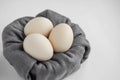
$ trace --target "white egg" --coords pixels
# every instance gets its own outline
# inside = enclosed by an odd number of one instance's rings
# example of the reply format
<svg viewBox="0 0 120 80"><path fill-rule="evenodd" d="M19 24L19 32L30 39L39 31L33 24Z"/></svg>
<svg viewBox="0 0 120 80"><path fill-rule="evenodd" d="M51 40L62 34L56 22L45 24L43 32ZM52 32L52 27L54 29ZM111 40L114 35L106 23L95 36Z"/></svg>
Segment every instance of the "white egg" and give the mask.
<svg viewBox="0 0 120 80"><path fill-rule="evenodd" d="M31 34L27 36L24 40L23 45L23 47L26 53L27 53L34 58L40 61L45 61L51 59L53 55L53 49L51 44L49 40L44 36L40 34L38 34L34 33L36 34Z"/></svg>
<svg viewBox="0 0 120 80"><path fill-rule="evenodd" d="M35 33L39 33L45 36L48 36L50 32L53 27L53 25L51 21L47 18L43 17L37 17L31 20L25 25L24 32L27 37L28 34Z"/></svg>
<svg viewBox="0 0 120 80"><path fill-rule="evenodd" d="M50 34L49 39L52 44L53 48L55 52L64 52L68 50L71 46L73 42L73 32L71 28L68 24L64 23L59 23L61 24L56 25L55 29L54 27Z"/></svg>

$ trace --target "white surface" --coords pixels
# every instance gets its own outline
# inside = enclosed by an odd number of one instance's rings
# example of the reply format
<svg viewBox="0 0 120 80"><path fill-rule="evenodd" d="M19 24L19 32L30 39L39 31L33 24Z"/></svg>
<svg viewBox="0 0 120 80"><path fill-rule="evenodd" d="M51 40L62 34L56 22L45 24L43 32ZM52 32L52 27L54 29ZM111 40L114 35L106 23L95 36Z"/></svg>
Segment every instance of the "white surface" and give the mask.
<svg viewBox="0 0 120 80"><path fill-rule="evenodd" d="M64 23L59 23L61 24L58 24L54 27L50 33L49 38L48 38L52 45L54 50L54 52L66 52L68 49L69 51L69 49L71 46L73 42L73 30L72 29L68 24Z"/></svg>
<svg viewBox="0 0 120 80"><path fill-rule="evenodd" d="M32 33L39 33L45 36L48 36L52 29L53 29L53 25L51 21L47 18L43 17L38 17L36 18L35 18L29 21L25 26L24 31L25 35L28 35ZM33 26L34 26L34 27L33 28Z"/></svg>
<svg viewBox="0 0 120 80"><path fill-rule="evenodd" d="M0 33L1 33L4 27L14 20L20 17L27 16L34 16L45 9L51 9L62 14L63 14L68 17L74 22L78 23L85 32L88 40L90 41L91 45L91 52L88 60L83 64L82 63L81 69L72 75L66 78L65 80L120 80L120 41L120 1L118 0L58 0L60 1L54 0L6 0L0 0ZM13 67L11 67L3 56L2 53L2 41L0 41L0 80L23 80L16 72Z"/></svg>
<svg viewBox="0 0 120 80"><path fill-rule="evenodd" d="M25 52L32 56L34 58L41 61L45 61L51 59L53 56L53 49L52 45L48 39L43 35L38 33L31 33L33 34L29 34L28 37L27 35L23 42L23 47Z"/></svg>

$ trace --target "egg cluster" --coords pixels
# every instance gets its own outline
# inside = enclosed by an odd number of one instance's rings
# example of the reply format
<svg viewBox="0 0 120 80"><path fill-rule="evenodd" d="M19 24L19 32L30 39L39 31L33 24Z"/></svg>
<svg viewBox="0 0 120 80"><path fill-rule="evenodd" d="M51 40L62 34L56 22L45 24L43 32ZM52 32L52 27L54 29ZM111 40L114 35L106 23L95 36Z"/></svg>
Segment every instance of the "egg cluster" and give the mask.
<svg viewBox="0 0 120 80"><path fill-rule="evenodd" d="M26 38L25 38L23 43L23 47L26 53L27 53L34 58L40 61L45 61L51 59L54 54L54 52L64 52L68 50L71 46L73 42L73 32L71 28L68 24L64 23L61 23L57 25L54 28L52 23L48 18L42 17L37 17L31 20L25 25L24 32L26 36Z"/></svg>

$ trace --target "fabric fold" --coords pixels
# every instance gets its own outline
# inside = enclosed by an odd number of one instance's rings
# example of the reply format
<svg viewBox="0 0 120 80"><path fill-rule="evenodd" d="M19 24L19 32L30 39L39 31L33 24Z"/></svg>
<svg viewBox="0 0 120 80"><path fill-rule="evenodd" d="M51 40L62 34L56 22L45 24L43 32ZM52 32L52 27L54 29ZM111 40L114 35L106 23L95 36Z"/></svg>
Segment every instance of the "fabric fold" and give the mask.
<svg viewBox="0 0 120 80"><path fill-rule="evenodd" d="M26 80L61 80L68 76L79 69L81 64L82 63L88 58L90 51L90 46L89 42L86 38L85 34L81 28L80 29L79 25L71 22L70 19L58 13L51 10L45 10L37 15L36 17L45 17L51 20L54 26L60 23L66 23L71 26L74 36L74 40L72 45L70 49L67 51L63 53L55 53L52 59L47 61L41 62L43 61L38 61L27 54L26 53L23 48L23 41L25 37L24 32L24 27L27 23L30 20L34 18L35 17L26 17L20 18L14 21L6 27L5 28L3 31L2 35L3 45L3 53L5 57L11 65L15 68L19 75L25 79Z"/></svg>

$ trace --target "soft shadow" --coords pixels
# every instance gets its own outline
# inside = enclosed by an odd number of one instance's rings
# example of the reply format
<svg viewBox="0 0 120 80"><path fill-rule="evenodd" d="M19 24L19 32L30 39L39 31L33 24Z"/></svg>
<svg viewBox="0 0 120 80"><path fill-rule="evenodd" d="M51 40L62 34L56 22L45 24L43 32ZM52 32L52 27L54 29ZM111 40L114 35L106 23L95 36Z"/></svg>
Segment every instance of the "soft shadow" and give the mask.
<svg viewBox="0 0 120 80"><path fill-rule="evenodd" d="M3 55L3 53L4 52L0 51L0 80L23 80L17 73L14 68L10 65Z"/></svg>

